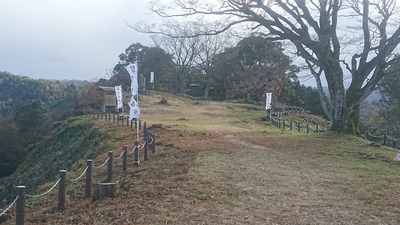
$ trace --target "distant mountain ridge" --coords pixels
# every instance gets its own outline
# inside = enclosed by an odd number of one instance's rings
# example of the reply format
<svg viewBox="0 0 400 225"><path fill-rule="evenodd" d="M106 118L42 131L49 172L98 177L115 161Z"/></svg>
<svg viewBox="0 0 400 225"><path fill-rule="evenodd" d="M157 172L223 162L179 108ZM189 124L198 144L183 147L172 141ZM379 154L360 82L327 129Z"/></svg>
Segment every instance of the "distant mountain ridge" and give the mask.
<svg viewBox="0 0 400 225"><path fill-rule="evenodd" d="M371 104L373 102L377 101L381 99L381 94L378 89L374 91L362 102L365 103ZM323 90L329 97L329 91L328 87L324 86L323 85Z"/></svg>

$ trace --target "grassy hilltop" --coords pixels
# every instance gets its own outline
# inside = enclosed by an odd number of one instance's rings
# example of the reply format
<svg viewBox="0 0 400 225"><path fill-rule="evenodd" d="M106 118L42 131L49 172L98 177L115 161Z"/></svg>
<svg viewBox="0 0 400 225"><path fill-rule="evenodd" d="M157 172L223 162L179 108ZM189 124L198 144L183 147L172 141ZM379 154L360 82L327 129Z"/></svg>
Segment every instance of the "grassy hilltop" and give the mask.
<svg viewBox="0 0 400 225"><path fill-rule="evenodd" d="M400 209L399 190L400 180L399 167L392 159L398 151L393 149L372 144L366 140L349 136L323 133L309 134L279 129L260 119L266 115L262 107L229 102L200 101L163 93L140 97L141 116L157 139L156 154L150 154L148 162L141 161L139 167L133 167L133 155L128 156L128 171L122 171L120 163L116 161L114 179L120 185L115 199L104 199L93 202L91 198L84 198L84 181L69 183L67 189L67 203L65 212L57 211L57 191L39 199L27 199L26 224L398 224ZM114 123L85 117L73 118L69 123L91 124L99 132L89 137L84 137L91 132L52 137L73 146L75 141L85 140L76 145L82 150L73 154L82 158L71 164L71 170L67 177L76 177L83 171L85 158L92 157L97 166L107 158L107 151L113 150L117 156L121 153L121 148L125 145L132 149L135 132ZM38 189L38 194L54 184L50 182ZM94 174L94 182L100 181L104 173ZM100 137L101 143L90 142L94 136ZM86 152L85 144L94 148L91 152ZM162 98L167 99L167 104L159 104ZM59 148L53 148L50 152L57 154ZM7 224L13 224L16 218L12 218ZM41 153L34 158L40 162ZM10 215L14 216L14 207Z"/></svg>

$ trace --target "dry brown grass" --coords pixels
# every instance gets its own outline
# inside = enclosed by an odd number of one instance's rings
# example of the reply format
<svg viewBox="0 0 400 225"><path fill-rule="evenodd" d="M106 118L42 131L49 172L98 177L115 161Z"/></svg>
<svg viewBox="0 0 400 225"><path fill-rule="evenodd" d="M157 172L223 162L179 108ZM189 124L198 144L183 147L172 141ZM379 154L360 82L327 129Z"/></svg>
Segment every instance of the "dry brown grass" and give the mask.
<svg viewBox="0 0 400 225"><path fill-rule="evenodd" d="M68 202L65 212L56 211L56 194L34 203L29 203L25 224L399 224L400 201L397 197L400 193L400 185L399 167L391 160L397 151L384 147L376 147L361 139L341 135L327 134L300 134L294 131L280 130L260 121L265 112L260 108L246 105L222 102L197 101L165 94L156 94L149 96L141 96L142 121L147 121L148 125L160 124L162 128L152 128L157 137L157 153L149 156L149 161L141 163L139 167L130 166L127 172L122 171L118 160L115 169L115 180L119 180L119 190L115 199L104 199L96 202L83 198L84 189L83 184L71 184L68 189ZM125 136L117 146L132 145ZM158 104L162 97L167 99L168 105ZM121 128L117 135L126 135L126 128ZM104 154L98 160L104 159Z"/></svg>

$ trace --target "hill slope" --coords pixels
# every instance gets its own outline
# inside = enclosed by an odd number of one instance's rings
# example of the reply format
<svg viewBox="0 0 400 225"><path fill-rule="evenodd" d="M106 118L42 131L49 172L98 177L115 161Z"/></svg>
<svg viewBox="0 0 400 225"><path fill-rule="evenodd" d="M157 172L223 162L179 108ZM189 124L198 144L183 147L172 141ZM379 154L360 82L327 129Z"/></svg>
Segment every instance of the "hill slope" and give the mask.
<svg viewBox="0 0 400 225"><path fill-rule="evenodd" d="M0 199L14 197L15 193L14 187L18 185L25 185L28 193L34 193L38 185L55 180L59 174L59 170L64 169L69 171L72 169L78 169L85 165L84 159L93 158L99 154L115 147L110 138L114 135L112 129L105 129L93 119L86 117L75 117L60 123L56 129L47 137L39 143L30 146L27 151L28 153L24 162L18 167L17 171L10 176L0 180Z"/></svg>
<svg viewBox="0 0 400 225"><path fill-rule="evenodd" d="M371 144L364 140L348 136L329 134L308 134L279 129L260 120L265 114L262 108L249 105L220 102L198 101L169 95L164 93L140 97L141 121L146 121L152 133L156 134L156 154L151 154L148 161L140 163L139 167L134 167L132 155L128 156L129 166L127 171L122 171L120 162L116 161L114 169L114 180L120 184L116 197L94 201L90 198L84 198L84 187L82 183L68 183L66 211L61 212L57 210L57 196L53 194L39 200L27 202L26 224L395 224L399 224L400 200L394 197L400 194L398 187L400 183L399 167L392 160L396 150ZM134 133L128 128L102 121L95 121L106 129L118 130L109 140L114 143L117 155L124 144L132 147ZM104 161L106 154L100 154L95 163ZM99 183L101 174L94 174L94 180ZM162 98L167 100L168 104L158 104Z"/></svg>
<svg viewBox="0 0 400 225"><path fill-rule="evenodd" d="M0 117L16 113L20 107L32 102L35 100L40 100L45 103L48 108L57 106L58 105L65 100L75 96L76 93L74 85L68 85L59 81L40 79L34 79L27 77L14 75L10 73L0 71Z"/></svg>

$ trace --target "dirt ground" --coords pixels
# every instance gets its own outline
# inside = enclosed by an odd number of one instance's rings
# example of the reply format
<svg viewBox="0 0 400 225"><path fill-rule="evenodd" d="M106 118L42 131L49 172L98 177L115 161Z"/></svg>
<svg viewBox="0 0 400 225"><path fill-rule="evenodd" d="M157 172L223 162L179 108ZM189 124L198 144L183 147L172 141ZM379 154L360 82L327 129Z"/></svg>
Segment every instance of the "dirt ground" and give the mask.
<svg viewBox="0 0 400 225"><path fill-rule="evenodd" d="M241 137L229 134L222 137L208 137L188 136L178 131L158 131L159 136L167 135L171 140L180 137L183 144L190 140L193 149L175 142L172 146L150 156L149 162L142 162L138 167L130 166L126 172L120 170L121 164L115 166L116 178L120 186L117 196L113 199L104 199L93 202L89 199L83 198L84 189L83 185L75 188L76 192L69 195L65 212L60 212L54 208L56 204L56 196L41 203L28 211L25 224L396 224L382 221L377 217L365 215L357 204L342 205L349 200L338 194L337 190L331 188L329 184L336 171L314 171L297 167L289 155L270 148L243 141ZM36 212L37 207L44 207ZM134 158L130 156L131 163Z"/></svg>
<svg viewBox="0 0 400 225"><path fill-rule="evenodd" d="M219 123L226 120L237 122L237 118L218 117L218 111L214 111L212 119L208 120L206 115L197 109L202 116L196 117L190 112L174 116L174 111L166 107L155 123L163 126L150 129L157 137L157 154L150 154L147 162L142 161L138 167L132 166L133 156L127 157L130 164L127 171L122 171L121 162L115 161L114 169L115 173L114 178L119 184L118 194L112 199L107 198L95 201L83 197L84 191L84 182L69 185L66 210L61 212L56 209L56 194L29 205L26 215L26 224L209 224L366 224L399 224L399 202L395 202L391 212L386 212L380 216L369 213L359 201L352 201L352 197L334 186L339 180L348 179L340 168L307 165L315 162L306 160L308 155L299 156L294 154L292 150L284 151L276 149L273 142L267 141L268 133L254 132L250 120L241 124L234 124L241 129L232 130L226 123ZM104 173L95 175L94 181L99 181ZM188 103L179 102L173 103L184 108ZM153 113L149 105L145 110L149 114ZM204 107L222 107L217 104ZM131 143L120 143L128 146L132 148ZM266 142L255 141L265 138Z"/></svg>

